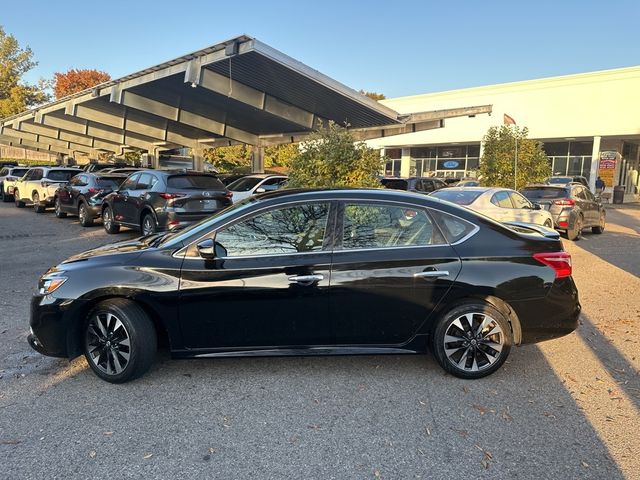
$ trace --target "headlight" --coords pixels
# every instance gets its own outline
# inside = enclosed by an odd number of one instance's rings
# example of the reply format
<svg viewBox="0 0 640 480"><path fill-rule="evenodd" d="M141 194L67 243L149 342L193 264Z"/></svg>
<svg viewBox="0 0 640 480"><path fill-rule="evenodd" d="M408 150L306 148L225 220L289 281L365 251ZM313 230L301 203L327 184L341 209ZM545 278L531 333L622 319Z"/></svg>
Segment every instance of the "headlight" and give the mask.
<svg viewBox="0 0 640 480"><path fill-rule="evenodd" d="M63 284L67 281L67 277L59 276L53 277L42 277L39 282L39 294L43 295L47 295L52 293L56 290Z"/></svg>

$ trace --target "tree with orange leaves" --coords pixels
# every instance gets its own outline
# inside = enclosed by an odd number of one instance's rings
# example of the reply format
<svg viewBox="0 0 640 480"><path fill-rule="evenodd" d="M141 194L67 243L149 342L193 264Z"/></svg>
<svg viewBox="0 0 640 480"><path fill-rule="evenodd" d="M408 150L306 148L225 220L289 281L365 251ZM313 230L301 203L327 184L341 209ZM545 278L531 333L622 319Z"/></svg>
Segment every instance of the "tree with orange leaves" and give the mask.
<svg viewBox="0 0 640 480"><path fill-rule="evenodd" d="M111 78L109 74L105 72L92 69L71 69L65 73L55 73L53 83L54 96L58 99L85 90L110 80Z"/></svg>

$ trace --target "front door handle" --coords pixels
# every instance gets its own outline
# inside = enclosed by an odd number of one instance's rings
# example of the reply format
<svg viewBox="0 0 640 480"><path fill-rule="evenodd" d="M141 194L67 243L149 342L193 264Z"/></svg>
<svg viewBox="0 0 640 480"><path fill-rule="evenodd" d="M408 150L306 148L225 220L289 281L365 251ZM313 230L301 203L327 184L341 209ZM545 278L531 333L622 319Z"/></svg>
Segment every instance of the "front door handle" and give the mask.
<svg viewBox="0 0 640 480"><path fill-rule="evenodd" d="M435 278L440 277L449 276L449 271L429 270L430 271L426 271L414 273L414 278L428 278L433 277Z"/></svg>
<svg viewBox="0 0 640 480"><path fill-rule="evenodd" d="M289 282L294 283L309 284L321 281L324 279L324 275L320 274L311 274L309 275L299 275L289 276L288 279Z"/></svg>

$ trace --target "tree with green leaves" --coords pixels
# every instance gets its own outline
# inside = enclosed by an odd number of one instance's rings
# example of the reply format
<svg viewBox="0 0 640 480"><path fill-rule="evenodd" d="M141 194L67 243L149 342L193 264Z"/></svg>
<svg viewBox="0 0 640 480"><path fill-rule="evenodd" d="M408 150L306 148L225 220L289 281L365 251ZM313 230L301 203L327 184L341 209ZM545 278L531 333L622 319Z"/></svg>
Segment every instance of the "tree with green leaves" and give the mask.
<svg viewBox="0 0 640 480"><path fill-rule="evenodd" d="M542 182L544 178L551 175L551 165L545 153L541 142L528 138L528 131L527 127L521 128L514 125L503 125L499 127L490 127L483 139L484 145L483 155L480 160L480 167L479 171L482 184L489 186L512 188L520 189L529 183ZM517 176L514 184L514 175L515 171ZM517 149L517 168L516 165L516 147Z"/></svg>
<svg viewBox="0 0 640 480"><path fill-rule="evenodd" d="M300 145L299 151L290 161L288 186L294 188L335 187L380 187L377 177L382 168L382 160L378 151L369 147L363 142L356 142L349 130L330 121L328 128L316 132L307 140Z"/></svg>
<svg viewBox="0 0 640 480"><path fill-rule="evenodd" d="M213 165L216 170L222 173L247 173L251 171L252 148L249 145L240 144L229 146L205 149L203 153L204 159Z"/></svg>
<svg viewBox="0 0 640 480"><path fill-rule="evenodd" d="M22 81L23 75L36 66L37 62L33 61L33 53L29 47L21 48L15 36L6 34L4 30L0 25L0 119L23 111L33 106L47 101L49 97L44 90L45 85L42 81L37 85L32 85Z"/></svg>

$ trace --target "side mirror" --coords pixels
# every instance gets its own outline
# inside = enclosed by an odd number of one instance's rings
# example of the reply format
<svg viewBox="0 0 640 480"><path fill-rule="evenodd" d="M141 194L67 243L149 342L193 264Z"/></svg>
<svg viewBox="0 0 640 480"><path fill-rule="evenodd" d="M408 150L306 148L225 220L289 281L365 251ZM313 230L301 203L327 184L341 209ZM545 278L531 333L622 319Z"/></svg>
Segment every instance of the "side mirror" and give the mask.
<svg viewBox="0 0 640 480"><path fill-rule="evenodd" d="M200 256L205 259L215 259L215 243L213 239L208 238L202 241L196 245L196 247Z"/></svg>
<svg viewBox="0 0 640 480"><path fill-rule="evenodd" d="M533 203L533 210L541 210L542 208L540 204L538 203Z"/></svg>
<svg viewBox="0 0 640 480"><path fill-rule="evenodd" d="M267 190L263 187L260 187L256 189L255 193L265 193L266 191Z"/></svg>

